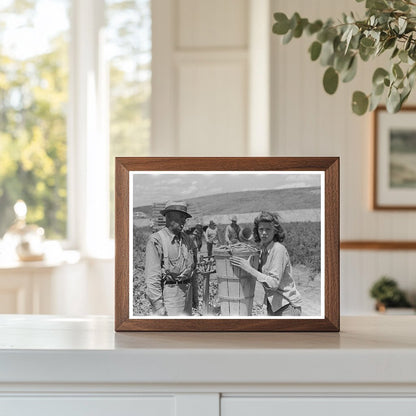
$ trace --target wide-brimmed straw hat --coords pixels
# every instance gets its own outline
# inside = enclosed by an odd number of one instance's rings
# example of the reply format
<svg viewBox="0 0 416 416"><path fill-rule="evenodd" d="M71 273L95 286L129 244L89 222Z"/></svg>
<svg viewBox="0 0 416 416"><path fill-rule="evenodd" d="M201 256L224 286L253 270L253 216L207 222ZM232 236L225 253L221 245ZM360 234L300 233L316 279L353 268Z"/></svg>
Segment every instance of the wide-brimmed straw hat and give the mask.
<svg viewBox="0 0 416 416"><path fill-rule="evenodd" d="M185 213L187 218L191 218L192 217L188 212L188 208L186 203L182 201L179 202L175 201L171 201L167 202L164 209L159 212L165 217L167 212L174 211Z"/></svg>
<svg viewBox="0 0 416 416"><path fill-rule="evenodd" d="M234 215L229 219L232 221L237 221L237 217L238 216Z"/></svg>

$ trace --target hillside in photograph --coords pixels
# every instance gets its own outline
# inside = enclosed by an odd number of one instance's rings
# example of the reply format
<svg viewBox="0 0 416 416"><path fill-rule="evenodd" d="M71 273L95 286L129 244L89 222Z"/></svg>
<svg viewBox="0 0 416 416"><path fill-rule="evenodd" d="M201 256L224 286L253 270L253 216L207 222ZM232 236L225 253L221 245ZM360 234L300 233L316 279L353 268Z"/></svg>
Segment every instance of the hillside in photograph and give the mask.
<svg viewBox="0 0 416 416"><path fill-rule="evenodd" d="M319 187L309 187L307 188L297 188L249 191L217 194L187 199L188 204L196 206L202 215L215 215L233 213L241 213L256 212L261 210L270 211L278 211L308 209L319 209L321 195ZM134 210L140 211L149 216L152 216L152 205L134 207ZM156 202L164 202L161 194L161 200Z"/></svg>

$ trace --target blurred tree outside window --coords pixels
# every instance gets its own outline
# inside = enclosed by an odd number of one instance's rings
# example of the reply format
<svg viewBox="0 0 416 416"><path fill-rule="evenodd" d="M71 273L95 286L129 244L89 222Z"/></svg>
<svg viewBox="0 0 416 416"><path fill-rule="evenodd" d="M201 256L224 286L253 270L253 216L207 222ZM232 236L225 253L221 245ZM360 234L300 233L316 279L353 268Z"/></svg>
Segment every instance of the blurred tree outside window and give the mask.
<svg viewBox="0 0 416 416"><path fill-rule="evenodd" d="M114 157L119 156L145 156L149 154L150 142L150 116L151 78L151 50L152 46L151 37L151 0L106 0L107 38L107 54L109 67L110 93L110 151L110 235L114 237Z"/></svg>
<svg viewBox="0 0 416 416"><path fill-rule="evenodd" d="M47 238L66 239L67 233L67 194L67 121L69 105L69 76L71 69L69 61L72 0L1 0L0 5L0 239L14 220L13 206L17 199L23 199L28 205L27 221L45 228ZM151 61L151 0L103 0L106 17L106 50L109 85L109 171L110 179L109 200L111 219L109 226L111 237L114 232L114 156L144 156L149 154L150 132Z"/></svg>
<svg viewBox="0 0 416 416"><path fill-rule="evenodd" d="M0 6L0 239L14 220L13 204L19 199L23 199L28 206L28 222L35 223L45 228L47 237L64 239L67 234L67 191L66 187L67 163L66 111L68 98L68 74L69 20L70 4L69 0L2 0Z"/></svg>

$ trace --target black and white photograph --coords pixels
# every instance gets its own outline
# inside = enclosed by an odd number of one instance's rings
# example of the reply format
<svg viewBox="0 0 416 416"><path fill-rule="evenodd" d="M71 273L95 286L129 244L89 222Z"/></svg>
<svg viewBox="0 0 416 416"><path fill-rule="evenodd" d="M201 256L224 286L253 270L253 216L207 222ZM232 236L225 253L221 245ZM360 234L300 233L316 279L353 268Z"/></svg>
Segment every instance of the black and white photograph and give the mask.
<svg viewBox="0 0 416 416"><path fill-rule="evenodd" d="M179 317L184 318L280 318L303 319L324 317L324 266L324 173L317 171L252 172L178 171L158 172L130 171L129 213L130 240L129 289L130 319Z"/></svg>

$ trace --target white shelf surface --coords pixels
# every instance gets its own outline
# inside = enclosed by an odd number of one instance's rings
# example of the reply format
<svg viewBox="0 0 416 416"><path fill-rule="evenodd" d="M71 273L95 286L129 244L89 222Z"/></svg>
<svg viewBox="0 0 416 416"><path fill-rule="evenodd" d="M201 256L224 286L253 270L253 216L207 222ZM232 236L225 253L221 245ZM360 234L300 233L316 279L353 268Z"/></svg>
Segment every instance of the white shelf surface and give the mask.
<svg viewBox="0 0 416 416"><path fill-rule="evenodd" d="M1 315L0 320L0 383L130 383L148 385L183 385L192 386L227 385L308 384L348 384L365 383L381 385L385 383L416 386L416 316L387 316L345 317L341 319L341 333L115 333L113 319L106 317L85 317L75 318L39 315Z"/></svg>

